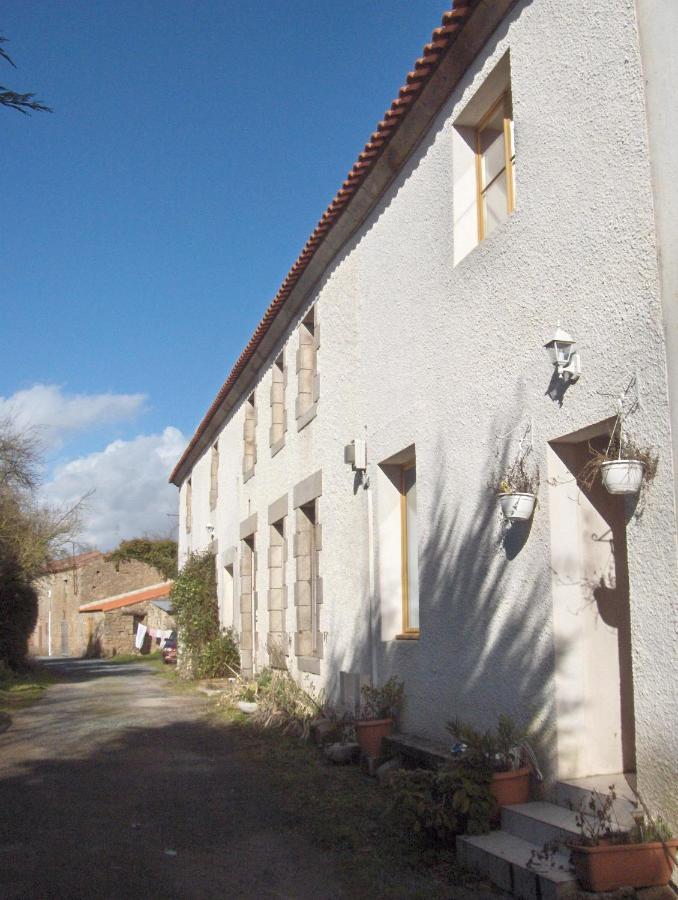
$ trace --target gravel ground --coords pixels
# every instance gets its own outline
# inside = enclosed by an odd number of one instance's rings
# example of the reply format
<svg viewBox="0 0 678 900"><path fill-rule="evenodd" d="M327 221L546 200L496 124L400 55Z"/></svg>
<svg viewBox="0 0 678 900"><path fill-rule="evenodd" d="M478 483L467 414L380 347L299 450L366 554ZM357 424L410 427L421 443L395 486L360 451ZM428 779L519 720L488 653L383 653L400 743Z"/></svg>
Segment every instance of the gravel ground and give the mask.
<svg viewBox="0 0 678 900"><path fill-rule="evenodd" d="M41 900L76 898L315 898L352 898L341 872L347 856L315 845L282 808L267 787L264 759L248 759L236 734L210 720L205 696L178 691L165 679L144 665L78 660L48 662L59 680L35 706L14 712L0 739L0 898L35 898ZM495 893L450 887L449 898L496 897Z"/></svg>

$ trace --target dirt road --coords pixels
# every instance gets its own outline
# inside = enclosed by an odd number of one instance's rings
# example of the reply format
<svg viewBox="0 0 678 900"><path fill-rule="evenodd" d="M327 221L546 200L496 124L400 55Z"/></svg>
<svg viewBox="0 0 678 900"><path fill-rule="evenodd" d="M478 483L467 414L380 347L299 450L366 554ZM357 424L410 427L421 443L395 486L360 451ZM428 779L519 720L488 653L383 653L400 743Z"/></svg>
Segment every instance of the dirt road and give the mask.
<svg viewBox="0 0 678 900"><path fill-rule="evenodd" d="M500 896L484 885L463 886L455 873L435 878L424 861L414 868L404 863L388 839L389 858L371 836L382 832L383 791L354 769L328 769L311 749L284 750L284 741L269 732L264 737L210 716L205 696L181 691L147 665L78 660L48 662L59 678L38 704L14 713L0 724L0 900L70 900L148 898L221 898L325 900L368 897L474 900Z"/></svg>
<svg viewBox="0 0 678 900"><path fill-rule="evenodd" d="M206 702L201 696L174 693L165 680L139 665L92 661L51 663L67 681L52 686L39 704L13 714L12 724L0 737L0 898L102 898L341 897L330 857L293 832L258 789L256 774L233 756L221 730L211 727L205 718Z"/></svg>

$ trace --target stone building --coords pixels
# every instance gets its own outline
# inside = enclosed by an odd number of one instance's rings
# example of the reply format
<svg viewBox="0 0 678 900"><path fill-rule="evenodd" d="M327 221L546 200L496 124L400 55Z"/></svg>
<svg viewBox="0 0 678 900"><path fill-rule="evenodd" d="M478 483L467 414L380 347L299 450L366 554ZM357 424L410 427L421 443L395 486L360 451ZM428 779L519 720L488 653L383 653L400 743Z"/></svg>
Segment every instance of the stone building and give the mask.
<svg viewBox="0 0 678 900"><path fill-rule="evenodd" d="M29 650L33 655L56 656L83 656L93 652L93 620L80 616L79 607L85 602L108 597L149 585L157 585L164 577L153 567L139 561L115 562L107 560L104 554L98 551L92 551L53 562L46 573L39 579L36 585L39 599L37 624L29 643Z"/></svg>
<svg viewBox="0 0 678 900"><path fill-rule="evenodd" d="M211 545L217 552L221 620L238 632L244 672L276 664L349 706L364 680L381 683L394 674L405 680L404 730L447 741L446 722L456 715L486 729L503 713L532 730L546 781L635 775L646 802L678 827L674 774L678 750L675 629L678 580L674 467L678 435L678 269L672 239L678 208L676 66L671 39L678 31L678 4L603 0L585 8L555 0L456 0L297 259L170 476L179 489L180 558ZM659 455L659 472L641 500L580 488L576 479L593 446L605 449L621 403L627 432ZM495 499L501 471L529 449L540 470L537 509L527 525L505 525ZM576 338L582 368L554 369L543 346L559 324Z"/></svg>
<svg viewBox="0 0 678 900"><path fill-rule="evenodd" d="M175 622L171 612L170 593L173 582L169 581L84 604L78 608L89 636L89 652L95 656L113 657L119 654L139 653L145 654L157 649L175 628ZM141 627L141 640L136 640Z"/></svg>

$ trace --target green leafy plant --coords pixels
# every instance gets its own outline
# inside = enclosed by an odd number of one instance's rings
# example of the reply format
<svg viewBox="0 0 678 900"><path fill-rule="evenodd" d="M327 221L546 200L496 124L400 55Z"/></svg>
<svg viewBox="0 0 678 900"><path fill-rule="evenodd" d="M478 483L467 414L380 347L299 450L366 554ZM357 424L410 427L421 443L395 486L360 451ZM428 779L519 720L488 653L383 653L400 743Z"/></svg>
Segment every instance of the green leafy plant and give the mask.
<svg viewBox="0 0 678 900"><path fill-rule="evenodd" d="M364 685L361 690L362 702L358 719L363 721L370 720L386 719L391 718L397 720L404 702L404 685L401 679L391 676L381 688Z"/></svg>
<svg viewBox="0 0 678 900"><path fill-rule="evenodd" d="M135 538L122 541L117 548L107 555L106 559L114 562L118 571L121 563L132 561L137 561L145 563L157 569L167 581L173 579L177 576L177 544L175 540L165 539Z"/></svg>
<svg viewBox="0 0 678 900"><path fill-rule="evenodd" d="M237 675L240 668L240 658L238 648L234 638L232 629L229 629L206 643L199 651L197 673L199 678L219 678Z"/></svg>
<svg viewBox="0 0 678 900"><path fill-rule="evenodd" d="M457 834L480 834L488 832L493 804L491 790L492 770L486 759L473 752L439 770L402 770L393 774L391 784L393 792L392 813L405 833L414 834L427 843L447 843Z"/></svg>
<svg viewBox="0 0 678 900"><path fill-rule="evenodd" d="M447 731L456 739L466 745L467 751L484 758L494 771L508 771L519 768L523 764L525 755L532 755L525 730L518 727L509 716L501 715L496 730L479 731L458 718L449 721L446 725Z"/></svg>
<svg viewBox="0 0 678 900"><path fill-rule="evenodd" d="M200 671L201 656L207 647L220 637L219 624L215 556L213 552L207 551L190 555L174 583L170 595L178 633L179 656L177 670L183 677L196 677Z"/></svg>

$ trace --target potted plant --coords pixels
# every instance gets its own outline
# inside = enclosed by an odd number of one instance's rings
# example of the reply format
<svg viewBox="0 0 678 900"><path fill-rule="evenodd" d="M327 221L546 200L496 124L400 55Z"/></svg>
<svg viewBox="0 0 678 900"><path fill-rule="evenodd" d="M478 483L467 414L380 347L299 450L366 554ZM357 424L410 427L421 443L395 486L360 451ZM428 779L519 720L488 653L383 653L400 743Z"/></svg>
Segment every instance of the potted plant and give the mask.
<svg viewBox="0 0 678 900"><path fill-rule="evenodd" d="M673 838L669 829L661 819L654 821L641 815L635 818L635 825L629 830L622 829L614 814L614 803L617 798L613 784L606 795L592 790L591 797L576 809L576 824L579 830L578 837L565 841L555 841L545 845L542 851L533 851L529 866L534 869L545 861L553 862L555 854L562 846L570 849L571 863L580 886L586 890L597 892L615 890L622 887L641 888L667 885L671 877L678 847L678 840Z"/></svg>
<svg viewBox="0 0 678 900"><path fill-rule="evenodd" d="M658 457L652 448L639 445L624 432L620 414L616 420L606 448L603 452L590 447L591 457L579 474L578 481L581 485L590 490L600 472L603 487L611 494L631 495L638 494L643 486L654 480L658 467Z"/></svg>
<svg viewBox="0 0 678 900"><path fill-rule="evenodd" d="M381 755L381 740L392 733L393 727L402 707L404 694L404 686L402 681L393 675L381 688L364 685L361 692L362 700L359 716L354 725L358 743L363 753L368 757L377 758Z"/></svg>
<svg viewBox="0 0 678 900"><path fill-rule="evenodd" d="M505 519L509 521L528 521L532 516L534 511L539 482L539 470L537 464L529 458L530 449L526 453L520 454L508 467L504 469L497 480L498 496L501 510Z"/></svg>
<svg viewBox="0 0 678 900"><path fill-rule="evenodd" d="M537 778L541 778L534 753L528 742L525 731L517 727L509 717L501 715L496 730L479 731L457 718L448 722L445 728L457 739L452 753L471 752L475 755L484 757L490 765L493 773L490 788L497 807L525 803L529 801L530 776L533 769Z"/></svg>

